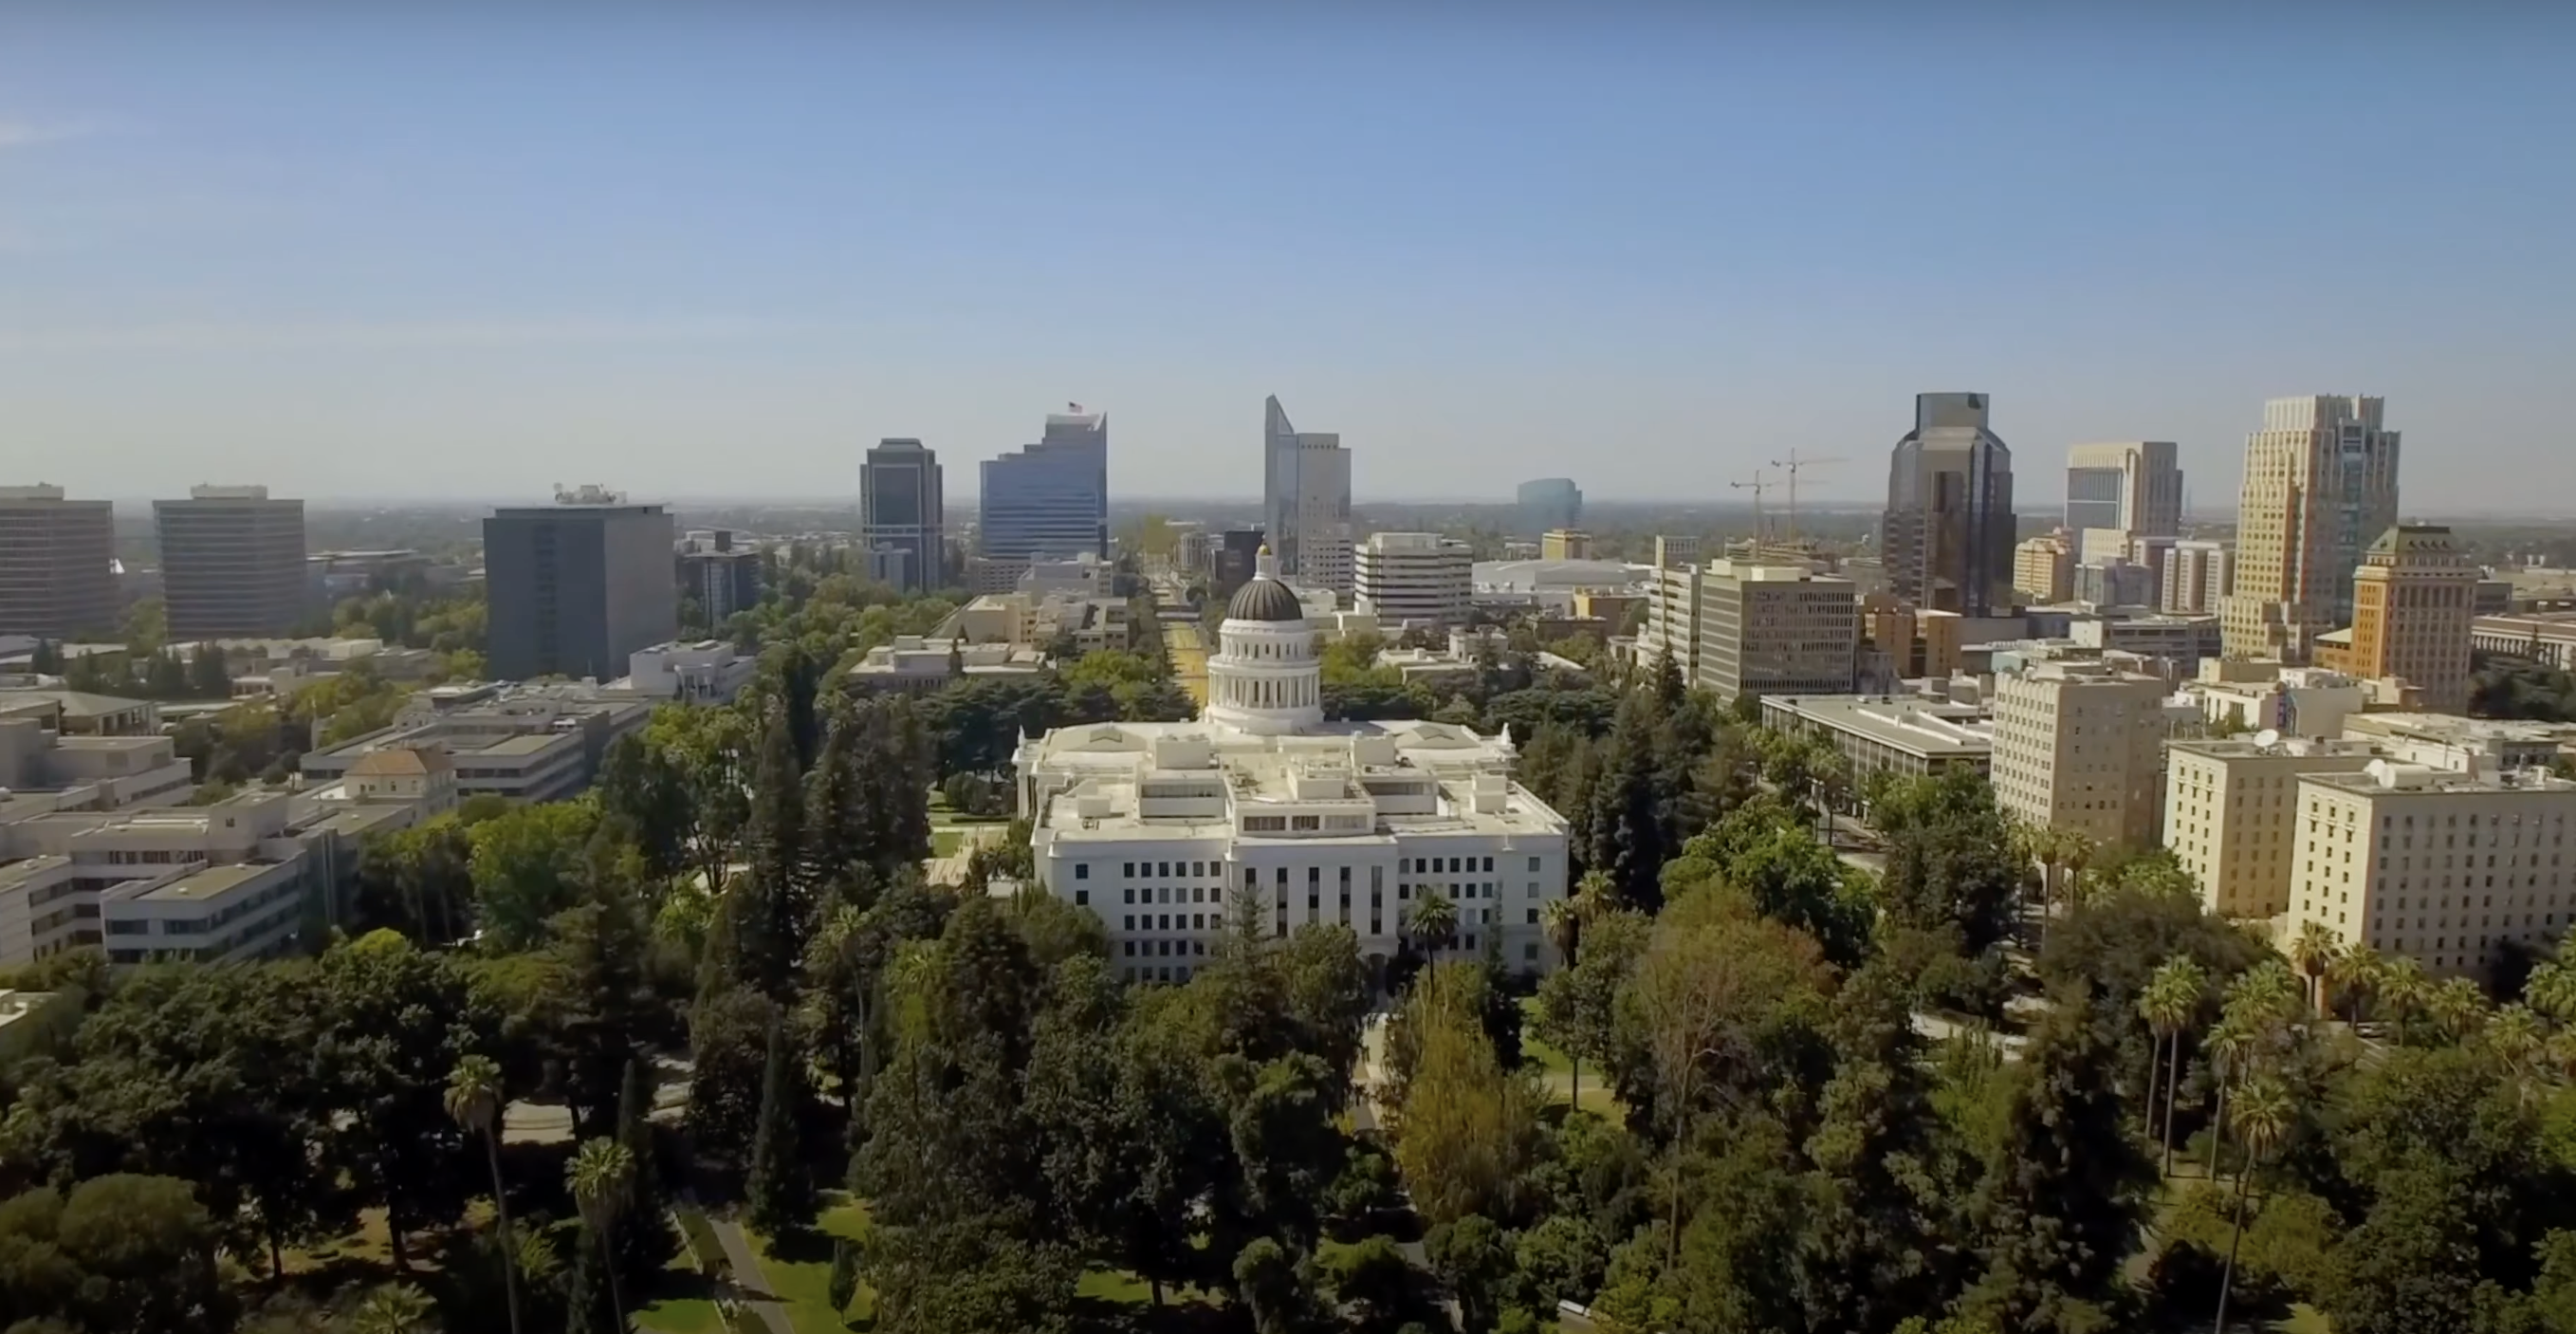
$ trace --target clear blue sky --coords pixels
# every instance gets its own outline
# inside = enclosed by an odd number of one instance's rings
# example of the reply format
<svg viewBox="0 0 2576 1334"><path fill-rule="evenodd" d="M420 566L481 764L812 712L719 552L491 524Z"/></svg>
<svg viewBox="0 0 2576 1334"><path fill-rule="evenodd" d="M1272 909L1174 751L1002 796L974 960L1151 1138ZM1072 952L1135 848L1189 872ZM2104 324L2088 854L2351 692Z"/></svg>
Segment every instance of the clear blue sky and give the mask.
<svg viewBox="0 0 2576 1334"><path fill-rule="evenodd" d="M2064 447L2090 439L2178 438L2196 499L2232 503L2243 436L2273 394L2378 392L2407 436L2405 508L2576 504L2576 450L2563 404L2576 344L2576 10L2541 3L2337 19L2327 5L2133 6L2160 21L2051 16L2053 7L1843 6L1807 21L1792 7L1379 5L607 5L159 5L18 0L0 9L0 476L134 498L205 481L260 481L306 497L519 496L590 478L665 497L848 495L867 442L917 434L948 462L952 495L1068 399L1111 412L1116 494L1255 495L1262 396L1277 392L1301 428L1342 432L1361 499L1502 496L1521 478L1568 473L1596 497L1708 496L1790 447L1853 459L1809 479L1819 493L1872 496L1921 389L1987 390L2032 503L2060 495Z"/></svg>

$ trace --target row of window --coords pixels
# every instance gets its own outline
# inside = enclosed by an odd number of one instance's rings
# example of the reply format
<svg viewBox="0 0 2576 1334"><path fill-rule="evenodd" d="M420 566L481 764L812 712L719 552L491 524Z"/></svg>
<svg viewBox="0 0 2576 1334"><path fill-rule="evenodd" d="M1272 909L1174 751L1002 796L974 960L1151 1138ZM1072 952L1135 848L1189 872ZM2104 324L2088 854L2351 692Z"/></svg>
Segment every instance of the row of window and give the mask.
<svg viewBox="0 0 2576 1334"><path fill-rule="evenodd" d="M1223 876L1223 863L1212 861L1122 862L1122 879L1204 879ZM1464 857L1399 857L1399 874L1425 874L1491 872L1495 870L1495 860L1492 856ZM1074 875L1075 880L1089 880L1090 863L1075 863ZM1527 859L1527 871L1535 873L1541 869L1541 858L1531 857ZM1285 817L1248 817L1247 823L1255 819L1277 820ZM1251 884L1252 868L1246 868L1247 884ZM1312 822L1316 817L1296 817L1302 821ZM1310 881L1318 868L1309 867ZM1347 880L1349 868L1343 867L1343 876ZM1300 827L1313 828L1311 822Z"/></svg>

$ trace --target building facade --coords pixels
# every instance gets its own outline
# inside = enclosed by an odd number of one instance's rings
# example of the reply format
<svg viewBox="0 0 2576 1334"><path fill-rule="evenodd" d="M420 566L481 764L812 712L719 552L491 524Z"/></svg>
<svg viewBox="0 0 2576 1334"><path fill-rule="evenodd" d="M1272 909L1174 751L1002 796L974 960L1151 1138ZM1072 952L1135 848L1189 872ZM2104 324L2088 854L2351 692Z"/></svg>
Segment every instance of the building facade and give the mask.
<svg viewBox="0 0 2576 1334"><path fill-rule="evenodd" d="M2012 607L2013 551L2016 542L2011 451L1989 428L1989 397L1980 393L1930 393L1917 396L1916 427L1903 438L1892 453L1887 503L1881 528L1882 550L1890 591L1917 608L1953 611L1972 617L1992 616Z"/></svg>
<svg viewBox="0 0 2576 1334"><path fill-rule="evenodd" d="M738 541L731 530L712 530L702 535L693 533L679 541L674 556L683 597L697 601L705 625L716 628L734 615L758 605L763 592L763 566L760 552Z"/></svg>
<svg viewBox="0 0 2576 1334"><path fill-rule="evenodd" d="M2356 574L2349 668L2354 674L2371 679L2398 677L2421 689L2425 708L2438 712L2465 713L2469 703L2475 595L2483 572L2464 557L2447 526L2401 524L2386 531L2372 544Z"/></svg>
<svg viewBox="0 0 2576 1334"><path fill-rule="evenodd" d="M611 680L625 674L632 653L678 637L678 591L670 571L675 531L671 516L658 504L628 504L622 494L587 485L576 490L559 490L554 505L498 509L484 524L487 595L487 668L496 679L523 680L546 676Z"/></svg>
<svg viewBox="0 0 2576 1334"><path fill-rule="evenodd" d="M2296 858L2300 812L2299 783L2307 775L2363 772L2378 754L2367 742L2268 737L2172 741L2168 749L2163 842L2197 884L2209 911L2236 919L2272 919L2289 911Z"/></svg>
<svg viewBox="0 0 2576 1334"><path fill-rule="evenodd" d="M1067 558L1087 553L1106 558L1109 553L1106 476L1109 441L1106 413L1085 413L1078 404L1069 404L1069 412L1048 415L1039 442L981 464L977 550L990 572L973 591L1005 591L1016 583L1018 569L1039 558Z"/></svg>
<svg viewBox="0 0 2576 1334"><path fill-rule="evenodd" d="M2175 442L2149 442L2078 445L2069 450L2065 527L2078 533L2091 528L2117 530L2131 536L2175 536L2180 530L2184 482Z"/></svg>
<svg viewBox="0 0 2576 1334"><path fill-rule="evenodd" d="M308 609L303 501L270 497L265 486L198 486L187 499L153 503L162 567L164 607L169 637L174 641L281 636L291 634Z"/></svg>
<svg viewBox="0 0 2576 1334"><path fill-rule="evenodd" d="M2075 552L2063 535L2046 535L2021 541L2015 546L2014 583L2016 590L2035 602L2046 604L2064 603L2073 597Z"/></svg>
<svg viewBox="0 0 2576 1334"><path fill-rule="evenodd" d="M2368 544L2397 523L2400 433L2384 426L2384 399L2369 397L2314 396L2270 400L2266 405L2263 428L2248 436L2233 565L2235 591L2224 604L2228 656L2304 662L2316 635L2351 624L2356 573Z"/></svg>
<svg viewBox="0 0 2576 1334"><path fill-rule="evenodd" d="M83 638L115 639L121 622L116 588L112 507L109 501L70 501L60 486L0 486L0 635L24 635L58 643Z"/></svg>
<svg viewBox="0 0 2576 1334"><path fill-rule="evenodd" d="M2484 615L2474 618L2471 631L2473 651L2515 657L2564 671L2576 666L2576 611Z"/></svg>
<svg viewBox="0 0 2576 1334"><path fill-rule="evenodd" d="M1472 549L1465 543L1433 533L1374 533L1355 552L1355 610L1376 615L1382 625L1392 629L1411 622L1447 625L1464 622L1470 609Z"/></svg>
<svg viewBox="0 0 2576 1334"><path fill-rule="evenodd" d="M1898 780L1934 776L1958 767L1983 775L1991 772L1994 732L1979 706L1929 698L1886 695L1783 696L1765 697L1761 702L1763 724L1775 730L1821 738L1845 758L1854 790L1871 774L1885 773Z"/></svg>
<svg viewBox="0 0 2576 1334"><path fill-rule="evenodd" d="M866 452L861 475L860 546L871 553L892 550L903 553L900 578L889 582L908 592L940 587L945 578L944 492L943 473L935 453L915 438L887 438Z"/></svg>
<svg viewBox="0 0 2576 1334"><path fill-rule="evenodd" d="M1539 558L1543 560L1591 560L1592 541L1590 534L1579 530L1559 528L1549 530L1541 535Z"/></svg>
<svg viewBox="0 0 2576 1334"><path fill-rule="evenodd" d="M1265 401L1264 454L1264 529L1281 575L1305 586L1351 593L1355 577L1350 492L1350 457L1335 433L1297 432L1275 395Z"/></svg>
<svg viewBox="0 0 2576 1334"><path fill-rule="evenodd" d="M2168 613L2183 614L2217 613L2233 590L2231 551L2221 542L2185 539L2174 544L2162 585L2161 608Z"/></svg>
<svg viewBox="0 0 2576 1334"><path fill-rule="evenodd" d="M2084 834L2101 847L2152 847L2162 801L2160 776L2167 725L2163 708L2167 685L2155 677L2117 672L2094 663L2048 662L1996 678L1993 706L1994 738L1993 784L2002 809L2030 824Z"/></svg>
<svg viewBox="0 0 2576 1334"><path fill-rule="evenodd" d="M1036 876L1046 891L1102 920L1120 976L1131 982L1181 982L1204 965L1238 923L1280 938L1310 923L1346 926L1358 936L1362 956L1379 972L1396 957L1417 904L1432 896L1451 900L1458 926L1441 954L1497 955L1513 970L1537 974L1559 962L1542 926L1544 909L1567 892L1566 822L1510 777L1515 754L1507 737L1485 738L1466 728L1429 722L1323 723L1314 635L1296 595L1266 569L1231 598L1209 669L1208 717L1191 723L1110 723L1059 729L1023 744L1016 757L1018 810L1031 821Z"/></svg>
<svg viewBox="0 0 2576 1334"><path fill-rule="evenodd" d="M1701 573L1696 669L1685 678L1714 692L1723 703L1742 695L1841 694L1856 691L1861 631L1858 601L1850 581L1818 574L1806 567L1749 565L1719 559Z"/></svg>
<svg viewBox="0 0 2576 1334"><path fill-rule="evenodd" d="M2343 946L2366 943L2386 957L2414 957L2431 975L2489 979L2509 947L2530 955L2561 939L2576 920L2576 867L2564 850L2576 818L2576 785L2538 770L2441 769L2383 758L2360 773L2310 775L2300 780L2289 922L2321 924Z"/></svg>
<svg viewBox="0 0 2576 1334"><path fill-rule="evenodd" d="M1523 482L1518 486L1516 531L1523 535L1540 535L1552 530L1577 528L1582 518L1583 493L1572 479L1550 478Z"/></svg>

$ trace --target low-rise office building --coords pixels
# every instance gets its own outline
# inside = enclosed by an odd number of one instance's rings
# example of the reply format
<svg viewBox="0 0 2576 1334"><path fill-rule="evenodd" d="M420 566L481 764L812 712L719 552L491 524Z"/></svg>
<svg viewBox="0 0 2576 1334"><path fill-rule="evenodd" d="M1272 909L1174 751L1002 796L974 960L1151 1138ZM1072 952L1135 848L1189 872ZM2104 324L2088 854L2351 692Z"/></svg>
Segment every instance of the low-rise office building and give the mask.
<svg viewBox="0 0 2576 1334"><path fill-rule="evenodd" d="M2554 611L2479 615L2471 622L2471 644L2475 652L2523 659L2560 670L2576 669L2576 612Z"/></svg>
<svg viewBox="0 0 2576 1334"><path fill-rule="evenodd" d="M2392 712L2354 714L2343 719L2343 736L2373 744L2396 761L2448 770L2479 763L2489 771L2547 767L2576 744L2576 724L2462 718L2448 713Z"/></svg>
<svg viewBox="0 0 2576 1334"><path fill-rule="evenodd" d="M457 790L463 796L490 794L521 801L561 800L578 794L592 783L607 747L617 738L644 727L655 703L627 692L568 684L503 686L438 686L411 697L391 725L332 748L307 752L300 763L308 785L338 784L364 756L388 748L427 748L442 751L454 767Z"/></svg>
<svg viewBox="0 0 2576 1334"><path fill-rule="evenodd" d="M1994 731L1984 709L1978 704L1929 697L1886 695L1778 696L1762 698L1762 723L1775 730L1818 737L1834 747L1845 759L1855 790L1872 774L1885 773L1897 780L1931 776L1959 767L1984 775L1991 770Z"/></svg>
<svg viewBox="0 0 2576 1334"><path fill-rule="evenodd" d="M607 689L627 691L642 699L700 705L729 703L758 673L758 657L738 651L732 643L721 639L654 645L630 655L628 675Z"/></svg>

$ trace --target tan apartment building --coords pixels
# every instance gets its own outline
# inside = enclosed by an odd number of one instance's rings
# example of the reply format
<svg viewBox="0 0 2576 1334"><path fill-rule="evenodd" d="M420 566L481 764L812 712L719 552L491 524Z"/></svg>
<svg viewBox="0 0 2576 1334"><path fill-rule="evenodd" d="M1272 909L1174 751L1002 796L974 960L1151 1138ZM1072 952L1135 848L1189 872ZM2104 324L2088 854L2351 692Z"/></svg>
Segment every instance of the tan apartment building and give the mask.
<svg viewBox="0 0 2576 1334"><path fill-rule="evenodd" d="M2289 911L2295 859L2300 780L2310 774L2361 773L2378 754L2369 744L2357 741L2237 738L2176 741L2168 746L2162 842L2198 885L2209 911L2231 918L2270 919Z"/></svg>
<svg viewBox="0 0 2576 1334"><path fill-rule="evenodd" d="M1542 534L1540 542L1540 558L1544 560L1590 560L1592 541L1590 534L1584 531L1567 529L1553 529Z"/></svg>
<svg viewBox="0 0 2576 1334"><path fill-rule="evenodd" d="M2424 707L2434 712L2465 713L2469 701L2475 596L2483 572L2464 557L2447 525L2397 525L2375 540L2356 574L2348 672L2367 679L2401 678L2421 689Z"/></svg>
<svg viewBox="0 0 2576 1334"><path fill-rule="evenodd" d="M2102 846L2151 846L2161 811L2160 773L2166 726L2163 706L2167 688L2160 678L2122 672L2088 662L2044 662L1995 679L1992 782L2003 809L2034 825L2082 833Z"/></svg>
<svg viewBox="0 0 2576 1334"><path fill-rule="evenodd" d="M2311 775L2300 779L2290 929L2316 921L2345 945L2366 942L2384 955L2414 957L2433 975L2487 979L2509 945L2533 949L2559 940L2576 917L2576 869L2567 840L2576 829L2576 784L2536 770L2442 769L2382 759L2360 773Z"/></svg>
<svg viewBox="0 0 2576 1334"><path fill-rule="evenodd" d="M2021 541L2015 548L2014 587L2035 602L2051 604L2065 602L2073 596L2076 554L2071 544L2061 535L2048 535Z"/></svg>

